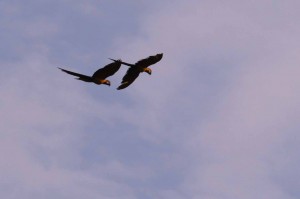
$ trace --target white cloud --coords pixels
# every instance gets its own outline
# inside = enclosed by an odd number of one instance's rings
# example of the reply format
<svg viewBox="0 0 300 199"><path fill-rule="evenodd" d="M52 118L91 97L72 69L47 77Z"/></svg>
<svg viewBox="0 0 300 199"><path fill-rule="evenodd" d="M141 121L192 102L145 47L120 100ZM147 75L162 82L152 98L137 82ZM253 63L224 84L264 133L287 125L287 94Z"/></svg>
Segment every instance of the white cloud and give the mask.
<svg viewBox="0 0 300 199"><path fill-rule="evenodd" d="M60 75L65 75L51 65L42 52L41 54L27 55L28 57L13 65L11 70L4 76L2 77L0 91L2 96L0 109L1 109L0 119L2 123L0 130L1 132L0 151L1 185L7 189L0 191L1 197L19 198L21 194L23 198L38 198L45 193L49 197L54 197L63 198L67 197L90 198L100 197L105 198L119 198L122 194L126 198L132 198L130 188L125 185L115 182L104 175L96 177L89 171L79 169L82 159L80 151L85 144L82 139L84 134L85 117L95 117L104 122L101 118L106 116L100 114L97 116L100 111L94 112L93 107L100 108L80 87L80 83L76 89L73 88L76 82L65 77L60 79ZM102 111L109 112L105 106L101 106ZM118 166L122 169L122 165Z"/></svg>
<svg viewBox="0 0 300 199"><path fill-rule="evenodd" d="M299 59L297 55L300 50L294 43L298 43L299 26L295 24L296 19L292 0L283 7L265 0L260 4L252 2L244 6L240 2L234 1L220 3L203 1L179 6L175 4L168 11L161 9L156 16L150 16L147 22L142 25L143 35L127 45L124 49L128 57L141 57L155 53L157 49L165 53L163 60L153 67L153 75L149 78L145 75L132 85L132 97L140 100L137 123L146 138L161 143L174 143L173 147L181 148L183 144L186 149L186 161L191 161L190 167L180 162L189 174L183 186L176 187L191 198L293 198L300 194L294 189L289 189L284 186L286 180L279 182L275 178L279 175L272 169L287 158L276 154L284 147L295 149L295 144L288 146L286 142L296 135L299 112L298 104L299 100ZM279 170L286 174L280 174L281 179L290 173L289 168L300 160L295 155L284 167L279 166ZM212 67L208 77L201 76L202 71L206 72ZM219 77L220 70L224 75L220 81L212 80ZM294 131L288 130L290 126L296 126ZM293 168L293 173L298 173L298 169ZM215 96L204 96L204 94L215 94ZM224 65L215 67L216 63ZM297 180L292 182L299 184Z"/></svg>
<svg viewBox="0 0 300 199"><path fill-rule="evenodd" d="M11 66L1 73L0 100L1 137L0 146L0 166L1 184L0 195L7 198L59 198L212 198L220 199L231 198L295 198L299 195L298 186L298 141L299 94L298 43L299 27L296 22L298 13L293 1L274 3L266 0L261 2L213 1L165 2L151 14L140 15L140 26L136 35L121 37L110 47L111 55L119 55L124 61L133 62L149 55L164 52L164 59L152 67L153 75L142 74L130 87L118 92L112 88L84 84L59 71L49 58L52 49L45 44L46 37L55 38L57 31L64 31L62 24L50 26L37 33L39 39L31 52L25 52L19 60L14 62L1 61L1 65ZM113 79L115 87L120 81L127 68L123 68ZM74 60L74 71L89 71L85 66L78 70ZM82 60L89 60L90 54L82 53ZM85 7L78 7L92 13L96 10ZM34 38L34 34L26 34L26 37ZM55 57L55 64L63 59ZM35 28L43 24L37 22ZM78 42L78 48L84 43Z"/></svg>
<svg viewBox="0 0 300 199"><path fill-rule="evenodd" d="M199 191L195 197L196 198L204 192L208 194L208 198L214 197L219 198L241 197L246 198L264 198L268 197L277 198L294 198L274 179L278 174L272 169L277 167L282 161L286 161L286 157L277 154L287 149L281 147L296 147L284 145L290 138L295 136L294 132L287 131L289 126L294 126L297 122L294 118L298 118L300 113L296 102L300 100L299 93L295 87L299 82L296 74L300 72L296 65L298 58L292 56L293 61L286 61L283 57L256 62L256 66L252 65L252 69L248 68L247 72L241 73L236 82L236 85L225 98L214 117L195 129L195 134L191 139L193 152L203 158L198 159L200 168L195 170L197 174L191 171L191 180L189 186L193 185L194 191ZM290 162L292 164L299 162L299 158L294 157L294 163ZM290 173L280 166L283 172Z"/></svg>

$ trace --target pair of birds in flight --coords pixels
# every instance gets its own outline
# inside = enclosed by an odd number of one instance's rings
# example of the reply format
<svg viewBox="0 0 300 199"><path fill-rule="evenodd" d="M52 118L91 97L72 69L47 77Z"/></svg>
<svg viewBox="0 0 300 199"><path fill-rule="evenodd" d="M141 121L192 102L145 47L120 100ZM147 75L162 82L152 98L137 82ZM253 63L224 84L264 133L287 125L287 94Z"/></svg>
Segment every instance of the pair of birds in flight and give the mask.
<svg viewBox="0 0 300 199"><path fill-rule="evenodd" d="M128 66L129 66L129 68L126 73L124 77L122 79L121 85L117 88L118 90L123 89L127 87L134 82L137 77L138 77L140 73L145 72L151 75L152 72L150 68L148 68L149 66L154 64L158 62L162 59L164 53L160 53L140 60L134 64L130 64L122 61L122 60L109 59L113 61L113 62L97 70L92 76L88 76L70 71L60 68L59 69L71 75L76 76L78 80L81 80L87 82L92 82L99 85L103 84L111 86L110 85L110 81L106 79L106 78L115 74L120 68L122 64Z"/></svg>

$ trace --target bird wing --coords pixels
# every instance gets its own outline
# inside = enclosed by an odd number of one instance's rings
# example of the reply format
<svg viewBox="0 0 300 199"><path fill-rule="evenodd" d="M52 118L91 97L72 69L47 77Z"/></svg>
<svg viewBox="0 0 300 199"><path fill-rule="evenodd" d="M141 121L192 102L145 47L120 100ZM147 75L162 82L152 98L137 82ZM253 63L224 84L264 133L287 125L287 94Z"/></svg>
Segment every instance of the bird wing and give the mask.
<svg viewBox="0 0 300 199"><path fill-rule="evenodd" d="M81 74L66 70L58 67L58 68L64 72L65 72L71 75L78 77L78 79L83 81L90 82L92 81L92 78L89 76L88 76Z"/></svg>
<svg viewBox="0 0 300 199"><path fill-rule="evenodd" d="M125 75L122 80L121 85L117 88L118 90L123 89L127 87L132 83L133 83L135 79L139 76L140 72L136 69L134 67L130 67L127 71Z"/></svg>
<svg viewBox="0 0 300 199"><path fill-rule="evenodd" d="M110 76L114 75L119 69L121 67L121 63L119 62L113 62L109 64L98 70L94 73L92 77L94 78L105 79Z"/></svg>
<svg viewBox="0 0 300 199"><path fill-rule="evenodd" d="M129 67L133 67L136 65L128 63L127 63L120 60L117 60L109 58L111 60L115 62L118 62L124 65L131 66Z"/></svg>
<svg viewBox="0 0 300 199"><path fill-rule="evenodd" d="M139 61L135 63L135 65L141 67L145 68L158 62L162 59L163 54L158 54L156 55L147 57L147 58L139 60Z"/></svg>

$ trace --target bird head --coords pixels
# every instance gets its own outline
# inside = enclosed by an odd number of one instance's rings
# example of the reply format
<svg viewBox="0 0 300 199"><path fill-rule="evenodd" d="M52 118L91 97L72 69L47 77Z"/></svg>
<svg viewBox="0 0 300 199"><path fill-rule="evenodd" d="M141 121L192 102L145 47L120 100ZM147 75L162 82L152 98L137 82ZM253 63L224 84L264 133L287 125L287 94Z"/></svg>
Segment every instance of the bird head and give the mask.
<svg viewBox="0 0 300 199"><path fill-rule="evenodd" d="M109 86L111 85L111 84L109 80L106 80L102 83Z"/></svg>
<svg viewBox="0 0 300 199"><path fill-rule="evenodd" d="M145 72L149 74L150 76L152 74L152 70L149 68L145 68L144 71Z"/></svg>

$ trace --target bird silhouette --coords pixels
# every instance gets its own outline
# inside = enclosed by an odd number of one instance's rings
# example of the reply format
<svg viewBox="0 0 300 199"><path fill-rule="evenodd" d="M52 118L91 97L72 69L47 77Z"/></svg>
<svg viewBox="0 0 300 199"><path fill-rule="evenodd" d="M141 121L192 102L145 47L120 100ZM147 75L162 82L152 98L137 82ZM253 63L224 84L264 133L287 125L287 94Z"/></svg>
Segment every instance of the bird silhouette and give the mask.
<svg viewBox="0 0 300 199"><path fill-rule="evenodd" d="M121 60L117 60L107 65L102 68L98 69L92 76L88 76L70 71L60 68L59 69L69 74L77 77L77 79L83 81L88 82L92 82L98 85L103 84L110 86L111 84L112 83L108 80L106 78L113 75L118 71L121 66Z"/></svg>
<svg viewBox="0 0 300 199"><path fill-rule="evenodd" d="M123 89L127 87L134 82L141 72L145 72L149 74L150 75L152 74L152 70L149 68L148 67L158 62L162 59L163 55L163 53L160 53L140 60L134 64L130 64L122 61L121 60L109 59L112 60L116 63L120 63L124 65L126 65L130 67L127 71L125 75L122 80L121 85L116 89L120 90Z"/></svg>

